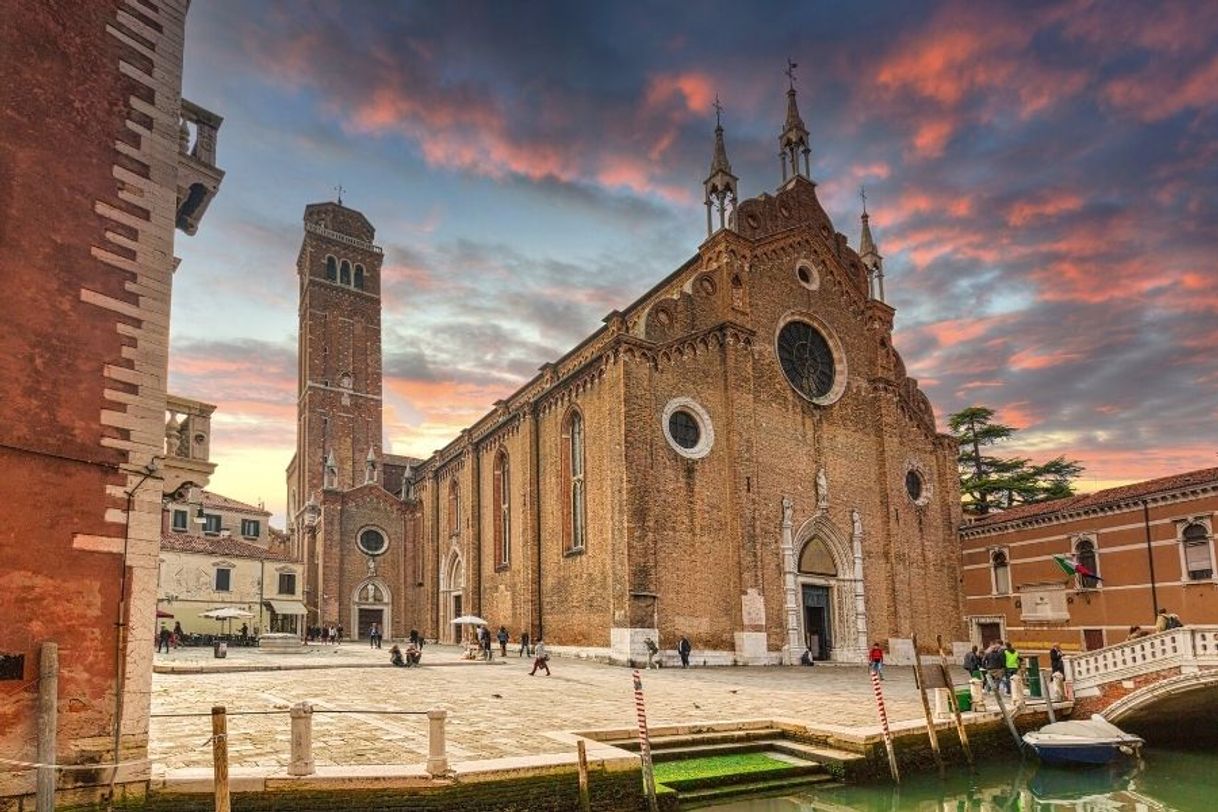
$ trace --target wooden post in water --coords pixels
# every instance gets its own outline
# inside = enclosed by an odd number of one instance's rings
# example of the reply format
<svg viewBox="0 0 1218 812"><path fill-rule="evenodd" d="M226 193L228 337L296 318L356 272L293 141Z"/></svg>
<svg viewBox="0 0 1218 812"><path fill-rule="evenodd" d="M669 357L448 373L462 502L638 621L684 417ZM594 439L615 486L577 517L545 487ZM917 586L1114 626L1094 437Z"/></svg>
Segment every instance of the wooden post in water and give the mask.
<svg viewBox="0 0 1218 812"><path fill-rule="evenodd" d="M992 675L987 672L986 678L992 689L1009 730L1016 744L1018 750L1023 754L1023 744L1013 720L1008 711L1005 703L1002 698L1001 691L1001 685Z"/></svg>
<svg viewBox="0 0 1218 812"><path fill-rule="evenodd" d="M37 770L36 799L36 812L53 812L55 804L56 773L55 764L56 760L58 676L59 671L57 642L44 642L40 648L38 706L37 759L40 765Z"/></svg>
<svg viewBox="0 0 1218 812"><path fill-rule="evenodd" d="M642 684L639 672L636 668L633 672L633 682L640 746L641 765L644 783L644 789L648 805L649 812L658 812L656 793L649 737L647 725Z"/></svg>
<svg viewBox="0 0 1218 812"><path fill-rule="evenodd" d="M877 710L881 724L885 746L890 768L890 772L895 783L900 784L900 776L891 734L888 723L887 716L878 674L874 670L870 670L870 677L877 706Z"/></svg>
<svg viewBox="0 0 1218 812"><path fill-rule="evenodd" d="M214 787L214 804L215 812L231 812L229 786L226 711L223 706L213 706L212 711L212 732Z"/></svg>
<svg viewBox="0 0 1218 812"><path fill-rule="evenodd" d="M915 659L915 672L921 701L927 726L928 737L941 779L945 773L944 765L938 742L935 724L928 701L926 681L921 662L916 633L911 638Z"/></svg>
<svg viewBox="0 0 1218 812"><path fill-rule="evenodd" d="M586 750L585 740L581 737L577 742L577 746L579 773L579 795L581 812L590 812L591 808L589 784L589 771Z"/></svg>
<svg viewBox="0 0 1218 812"><path fill-rule="evenodd" d="M957 699L951 678L949 665L943 648L941 635L937 635L936 640L940 661L940 667L944 681L948 688L950 699L950 706L953 710L954 720L961 746L967 761L971 769L975 769L975 763Z"/></svg>

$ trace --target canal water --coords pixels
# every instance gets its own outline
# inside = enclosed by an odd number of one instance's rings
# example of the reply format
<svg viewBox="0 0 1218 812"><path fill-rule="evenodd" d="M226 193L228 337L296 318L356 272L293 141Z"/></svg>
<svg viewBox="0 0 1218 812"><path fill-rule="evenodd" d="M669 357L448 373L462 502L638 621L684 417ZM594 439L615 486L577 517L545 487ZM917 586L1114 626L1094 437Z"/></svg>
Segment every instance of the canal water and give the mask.
<svg viewBox="0 0 1218 812"><path fill-rule="evenodd" d="M1207 746L1201 752L1147 748L1141 765L1129 763L1094 769L1066 769L1039 765L1035 760L984 763L974 776L965 768L949 769L947 779L942 781L935 775L906 776L898 790L891 785L812 790L784 797L743 800L713 807L714 812L887 812L894 809L921 812L988 812L992 810L1074 810L1078 812L1096 812L1108 810L1202 812L1218 809L1218 750Z"/></svg>

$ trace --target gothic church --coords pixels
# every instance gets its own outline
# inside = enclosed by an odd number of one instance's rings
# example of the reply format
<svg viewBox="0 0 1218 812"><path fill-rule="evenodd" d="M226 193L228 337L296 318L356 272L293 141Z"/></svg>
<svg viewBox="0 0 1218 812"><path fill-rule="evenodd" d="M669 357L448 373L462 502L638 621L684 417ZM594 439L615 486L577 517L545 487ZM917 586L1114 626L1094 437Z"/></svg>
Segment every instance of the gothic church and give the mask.
<svg viewBox="0 0 1218 812"><path fill-rule="evenodd" d="M393 637L415 628L430 639L456 640L453 618L467 612L552 645L619 662L642 659L648 636L670 650L682 633L693 641L695 662L760 664L797 661L807 646L818 659L862 662L869 640L910 637L962 639L956 530L960 517L954 440L937 432L932 408L892 345L893 308L884 302L883 263L864 213L858 249L833 227L810 180L810 141L791 88L781 135L781 181L775 192L740 201L719 124L705 193L708 237L689 260L633 304L607 315L601 327L425 461L383 454L381 433L380 252L370 224L359 212L331 203L308 206L300 259L300 388L297 453L288 469L289 518L306 565L306 599L314 622L340 622L361 635L376 621Z"/></svg>

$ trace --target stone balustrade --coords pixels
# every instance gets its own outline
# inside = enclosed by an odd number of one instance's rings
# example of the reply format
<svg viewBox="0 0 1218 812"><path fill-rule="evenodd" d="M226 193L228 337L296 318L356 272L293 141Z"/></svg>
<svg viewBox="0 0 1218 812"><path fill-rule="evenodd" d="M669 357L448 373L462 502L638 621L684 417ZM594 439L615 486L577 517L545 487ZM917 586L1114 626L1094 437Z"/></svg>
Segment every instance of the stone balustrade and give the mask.
<svg viewBox="0 0 1218 812"><path fill-rule="evenodd" d="M1094 687L1118 680L1127 680L1139 676L1178 667L1182 673L1208 666L1218 666L1218 626L1187 626L1136 639L1066 658L1066 667L1076 690Z"/></svg>

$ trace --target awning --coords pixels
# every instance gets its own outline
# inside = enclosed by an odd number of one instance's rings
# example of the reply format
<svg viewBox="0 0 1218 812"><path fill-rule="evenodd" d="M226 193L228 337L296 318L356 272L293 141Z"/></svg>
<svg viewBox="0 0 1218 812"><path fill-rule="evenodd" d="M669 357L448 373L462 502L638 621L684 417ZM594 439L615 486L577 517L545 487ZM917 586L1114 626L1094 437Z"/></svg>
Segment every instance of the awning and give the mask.
<svg viewBox="0 0 1218 812"><path fill-rule="evenodd" d="M303 603L296 601L272 600L266 600L265 602L271 609L274 613L282 615L307 615L307 610Z"/></svg>

